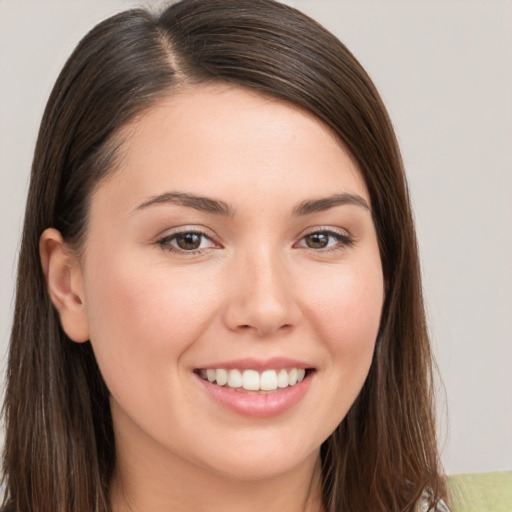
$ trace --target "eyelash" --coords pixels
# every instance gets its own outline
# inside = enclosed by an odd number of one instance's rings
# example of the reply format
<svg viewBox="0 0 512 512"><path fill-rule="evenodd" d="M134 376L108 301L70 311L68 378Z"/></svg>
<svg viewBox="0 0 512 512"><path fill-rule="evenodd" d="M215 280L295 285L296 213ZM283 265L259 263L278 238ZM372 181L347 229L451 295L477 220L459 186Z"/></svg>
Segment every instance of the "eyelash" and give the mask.
<svg viewBox="0 0 512 512"><path fill-rule="evenodd" d="M212 244L216 245L212 240L206 233L199 229L186 229L179 231L175 232L162 238L157 241L157 245L158 245L164 250L178 254L193 255L202 253L205 249L197 248L199 249L190 250L182 249L178 247L171 245L172 241L177 239L179 236L192 235L196 235L201 237L201 244L204 239L209 240Z"/></svg>
<svg viewBox="0 0 512 512"><path fill-rule="evenodd" d="M336 231L331 228L326 229L319 228L305 234L300 238L299 243L294 244L294 247L303 247L310 251L323 253L340 250L352 246L355 242L354 238L344 232L340 232ZM211 238L204 232L198 229L187 229L181 231L175 232L160 239L156 243L161 249L181 255L195 255L203 253L205 249L210 249L215 247L202 248L188 250L173 246L171 242L175 240L180 236L191 235L201 236L201 240L207 240L216 245ZM334 238L336 242L333 247L328 247L315 248L306 246L300 244L307 238L316 235L324 235L330 238Z"/></svg>
<svg viewBox="0 0 512 512"><path fill-rule="evenodd" d="M322 248L314 248L305 246L306 249L316 252L320 252L325 253L327 252L341 250L352 246L355 242L354 238L345 232L337 231L330 228L317 228L307 233L302 236L299 242L305 241L306 237L317 235L325 235L329 238L333 237L336 241L334 246Z"/></svg>

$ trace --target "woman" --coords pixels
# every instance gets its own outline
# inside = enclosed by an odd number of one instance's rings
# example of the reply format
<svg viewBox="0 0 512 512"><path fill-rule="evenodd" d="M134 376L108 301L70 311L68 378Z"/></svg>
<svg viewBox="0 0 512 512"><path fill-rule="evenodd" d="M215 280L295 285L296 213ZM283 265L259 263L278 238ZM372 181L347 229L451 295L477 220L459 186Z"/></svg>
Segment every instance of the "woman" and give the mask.
<svg viewBox="0 0 512 512"><path fill-rule="evenodd" d="M444 509L445 487L441 476L434 429L430 349L425 325L415 237L399 150L386 111L370 79L348 50L326 30L295 10L269 0L187 0L171 6L157 17L139 9L116 15L95 27L81 42L64 67L48 102L36 147L21 250L5 404L7 428L4 462L5 502L8 510L66 511L259 510L335 511Z"/></svg>

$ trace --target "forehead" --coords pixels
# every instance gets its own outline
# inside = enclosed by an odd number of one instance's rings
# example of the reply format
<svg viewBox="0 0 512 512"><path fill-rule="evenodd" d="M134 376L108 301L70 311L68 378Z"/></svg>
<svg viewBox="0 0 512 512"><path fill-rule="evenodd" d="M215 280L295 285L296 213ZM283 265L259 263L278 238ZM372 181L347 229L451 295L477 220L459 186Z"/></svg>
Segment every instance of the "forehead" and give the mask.
<svg viewBox="0 0 512 512"><path fill-rule="evenodd" d="M326 125L309 113L288 103L239 88L225 85L190 89L162 100L122 130L118 169L95 193L102 194L101 189L110 190L119 202L133 202L170 190L175 190L209 196L213 195L232 200L249 196L253 198L258 196L282 202L284 198L300 201L300 196L323 196L341 192L357 193L369 201L365 183L352 157Z"/></svg>

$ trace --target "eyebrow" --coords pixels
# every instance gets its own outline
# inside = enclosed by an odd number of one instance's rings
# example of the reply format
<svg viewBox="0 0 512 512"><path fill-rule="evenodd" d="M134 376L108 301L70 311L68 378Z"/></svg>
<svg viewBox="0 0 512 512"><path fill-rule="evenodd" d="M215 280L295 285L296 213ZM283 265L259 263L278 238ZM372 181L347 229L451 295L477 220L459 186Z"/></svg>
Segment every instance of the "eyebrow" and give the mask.
<svg viewBox="0 0 512 512"><path fill-rule="evenodd" d="M300 216L307 215L318 212L324 211L337 206L350 205L358 206L366 209L371 212L371 208L364 198L358 195L346 193L340 193L328 197L304 201L294 208L293 216Z"/></svg>
<svg viewBox="0 0 512 512"><path fill-rule="evenodd" d="M173 204L187 207L206 212L225 216L234 217L236 211L229 205L222 201L202 196L180 192L169 192L153 197L138 206L135 210L142 210L156 204Z"/></svg>
<svg viewBox="0 0 512 512"><path fill-rule="evenodd" d="M142 210L157 204L173 204L187 207L213 214L231 217L235 217L235 209L231 206L223 201L210 198L182 192L169 192L152 197L138 206L135 211ZM324 211L337 206L348 205L355 205L371 211L370 207L364 198L358 195L346 193L341 193L326 197L312 200L307 200L302 202L294 208L292 216L303 216L318 212Z"/></svg>

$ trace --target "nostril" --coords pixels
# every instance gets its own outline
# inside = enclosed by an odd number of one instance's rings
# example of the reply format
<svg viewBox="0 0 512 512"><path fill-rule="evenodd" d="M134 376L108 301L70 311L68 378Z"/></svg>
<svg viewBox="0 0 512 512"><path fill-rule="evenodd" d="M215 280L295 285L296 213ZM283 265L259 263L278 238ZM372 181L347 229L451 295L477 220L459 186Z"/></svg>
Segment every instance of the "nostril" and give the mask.
<svg viewBox="0 0 512 512"><path fill-rule="evenodd" d="M246 331L255 329L258 330L258 329L254 327L249 324L242 324L236 328L240 331ZM292 324L285 324L279 327L278 327L277 331L283 332L284 331L288 331L294 328Z"/></svg>

